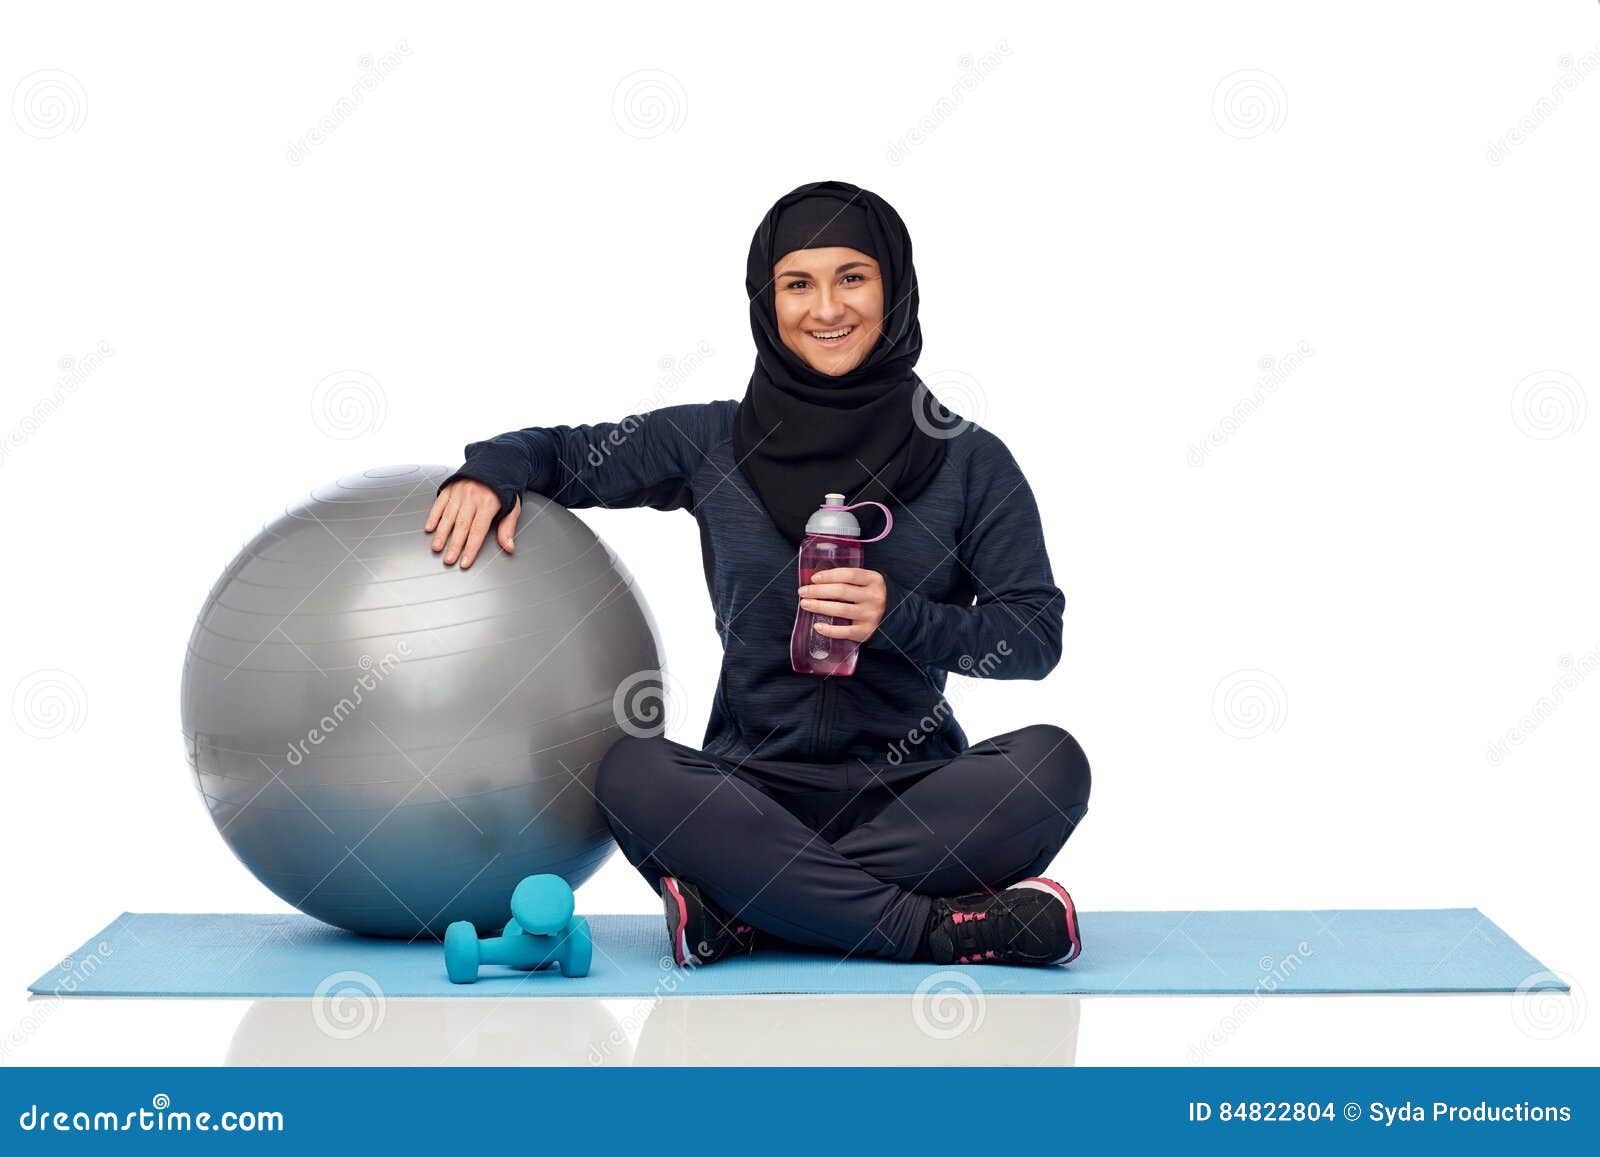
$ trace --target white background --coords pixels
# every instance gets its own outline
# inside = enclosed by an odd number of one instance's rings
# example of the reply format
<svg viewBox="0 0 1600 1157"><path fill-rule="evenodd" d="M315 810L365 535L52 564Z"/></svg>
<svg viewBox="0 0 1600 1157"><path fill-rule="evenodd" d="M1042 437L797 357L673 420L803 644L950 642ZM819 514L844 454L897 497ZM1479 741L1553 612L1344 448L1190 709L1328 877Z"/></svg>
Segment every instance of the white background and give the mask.
<svg viewBox="0 0 1600 1157"><path fill-rule="evenodd" d="M973 739L1039 720L1067 726L1091 756L1095 796L1055 871L1085 909L1475 906L1576 985L1557 1059L1600 1060L1581 1000L1600 969L1592 896L1600 714L1595 496L1600 492L1595 188L1600 187L1600 7L1569 0L1526 4L1025 6L1005 3L665 11L659 6L274 5L253 10L76 3L8 8L0 34L0 197L0 447L6 529L0 732L3 1029L22 1016L21 987L120 911L281 910L217 838L180 749L176 690L190 624L215 576L258 526L315 484L374 464L459 461L463 444L516 426L607 420L659 404L738 397L753 360L742 280L750 232L773 199L804 180L847 179L888 197L912 229L923 293L924 375L948 403L1006 440L1035 489L1067 610L1064 660L1043 683L953 683L959 716ZM719 660L691 517L644 510L582 513L634 570L654 610L678 686L671 736L699 741ZM579 895L588 912L656 910L643 881L617 856ZM304 139L386 52L399 62L319 144ZM680 381L667 372L704 342L711 356Z"/></svg>

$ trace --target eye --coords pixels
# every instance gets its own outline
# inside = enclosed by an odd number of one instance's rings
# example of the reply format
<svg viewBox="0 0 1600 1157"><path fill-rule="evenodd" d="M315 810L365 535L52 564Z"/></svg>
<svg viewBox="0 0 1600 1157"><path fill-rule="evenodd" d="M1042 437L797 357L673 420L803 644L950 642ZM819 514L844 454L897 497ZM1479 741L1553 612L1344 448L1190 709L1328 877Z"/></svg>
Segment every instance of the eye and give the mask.
<svg viewBox="0 0 1600 1157"><path fill-rule="evenodd" d="M786 283L785 288L790 290L794 290L804 288L808 283L803 280L794 280Z"/></svg>
<svg viewBox="0 0 1600 1157"><path fill-rule="evenodd" d="M865 280L863 276L857 273L850 273L845 275L842 281L847 283L854 282L860 282Z"/></svg>

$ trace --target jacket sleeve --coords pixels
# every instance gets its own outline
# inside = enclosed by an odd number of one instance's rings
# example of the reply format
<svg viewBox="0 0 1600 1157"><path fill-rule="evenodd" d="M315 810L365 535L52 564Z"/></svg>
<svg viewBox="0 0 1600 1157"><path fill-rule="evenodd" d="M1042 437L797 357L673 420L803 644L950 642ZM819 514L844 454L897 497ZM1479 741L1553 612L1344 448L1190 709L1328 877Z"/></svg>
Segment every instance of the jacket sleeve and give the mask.
<svg viewBox="0 0 1600 1157"><path fill-rule="evenodd" d="M659 510L685 509L692 500L689 484L717 430L719 403L676 405L610 422L572 426L530 427L467 445L464 465L439 487L465 477L492 487L502 502L498 518L507 514L524 489L539 493L568 508L648 506Z"/></svg>
<svg viewBox="0 0 1600 1157"><path fill-rule="evenodd" d="M1064 593L1056 586L1046 550L1038 508L1029 485L1008 450L996 438L991 448L969 461L968 500L958 543L951 544L972 592L970 603L936 603L911 585L885 575L888 595L884 619L865 647L901 653L915 663L965 675L1001 679L1041 679L1058 664L1062 650Z"/></svg>

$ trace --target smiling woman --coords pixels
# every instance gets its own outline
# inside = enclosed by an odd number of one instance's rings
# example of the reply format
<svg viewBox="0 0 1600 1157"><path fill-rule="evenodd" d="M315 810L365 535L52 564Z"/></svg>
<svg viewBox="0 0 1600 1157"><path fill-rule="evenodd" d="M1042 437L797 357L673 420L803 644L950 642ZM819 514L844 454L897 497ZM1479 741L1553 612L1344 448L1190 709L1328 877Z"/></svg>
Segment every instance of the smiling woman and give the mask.
<svg viewBox="0 0 1600 1157"><path fill-rule="evenodd" d="M564 505L688 510L698 522L706 582L725 652L710 719L698 749L660 736L616 742L599 762L594 791L623 855L661 895L676 961L701 965L778 939L881 959L1053 965L1073 960L1082 945L1071 897L1058 884L1040 877L1088 810L1089 762L1073 736L1055 724L1035 724L970 744L943 696L946 676L1042 679L1060 660L1064 596L1053 580L1034 497L1016 462L996 435L965 421L947 430L920 423L918 286L908 229L887 201L851 184L821 181L782 196L755 230L745 273L756 359L743 399L673 406L637 417L623 439L617 423L532 427L468 446L464 467L441 488L426 525L445 564L470 565L497 519L500 547L513 551L521 492L531 489ZM820 570L798 589L796 548L817 505L829 494L885 504L897 525L865 564ZM849 675L796 672L789 651L797 604L831 620L817 632L860 644L859 663ZM586 450L602 443L615 449L597 459Z"/></svg>

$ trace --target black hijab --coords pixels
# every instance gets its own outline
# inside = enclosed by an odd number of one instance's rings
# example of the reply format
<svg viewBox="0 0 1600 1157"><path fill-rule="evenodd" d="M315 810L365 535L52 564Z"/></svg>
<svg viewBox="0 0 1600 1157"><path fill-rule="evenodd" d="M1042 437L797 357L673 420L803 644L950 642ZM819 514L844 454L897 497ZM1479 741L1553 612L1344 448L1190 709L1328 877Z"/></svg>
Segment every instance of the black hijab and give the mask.
<svg viewBox="0 0 1600 1157"><path fill-rule="evenodd" d="M780 531L796 545L803 538L805 522L829 492L844 493L849 501L879 500L892 507L911 500L925 488L943 462L946 445L915 420L920 382L913 370L921 350L917 284L909 235L894 207L871 192L841 181L802 185L776 202L757 228L749 252L746 283L757 355L754 371L733 423L733 447L739 466ZM860 366L834 377L814 370L783 344L776 322L773 265L778 259L797 248L854 247L874 257L882 271L885 311L881 336Z"/></svg>

